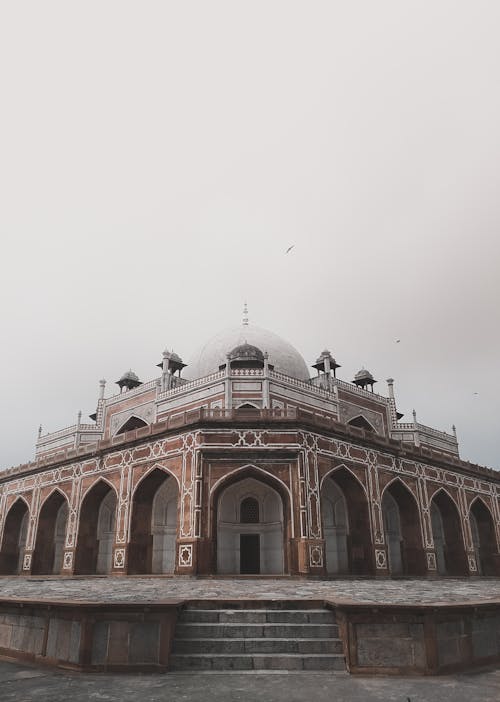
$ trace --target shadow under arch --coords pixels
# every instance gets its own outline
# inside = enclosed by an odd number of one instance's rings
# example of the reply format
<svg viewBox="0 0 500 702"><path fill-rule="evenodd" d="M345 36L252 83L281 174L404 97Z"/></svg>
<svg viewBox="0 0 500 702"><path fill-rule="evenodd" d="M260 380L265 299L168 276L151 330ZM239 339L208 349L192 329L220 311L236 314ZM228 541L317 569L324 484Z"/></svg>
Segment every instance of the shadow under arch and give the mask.
<svg viewBox="0 0 500 702"><path fill-rule="evenodd" d="M128 562L128 574L174 573L175 559L177 535L177 507L179 490L176 478L169 470L156 466L143 476L134 489L132 501Z"/></svg>
<svg viewBox="0 0 500 702"><path fill-rule="evenodd" d="M498 552L497 543L493 518L490 510L482 498L478 495L470 505L469 514L472 537L476 559L477 566L479 575L494 576L500 575L500 556Z"/></svg>
<svg viewBox="0 0 500 702"><path fill-rule="evenodd" d="M19 496L11 506L6 516L0 553L0 573L6 575L12 575L19 574L22 570L22 562L26 540L29 512L29 506L22 496Z"/></svg>
<svg viewBox="0 0 500 702"><path fill-rule="evenodd" d="M291 562L292 514L289 488L281 480L259 467L249 464L233 471L219 480L213 487L210 494L210 514L212 551L210 561L205 564L213 573L217 573L217 558L219 543L218 515L221 499L226 490L250 478L270 488L277 494L281 501L282 519L282 525L283 573L289 573L297 566Z"/></svg>
<svg viewBox="0 0 500 702"><path fill-rule="evenodd" d="M431 520L438 572L443 575L455 575L459 576L468 575L468 569L460 515L458 508L454 500L444 488L439 488L432 497L430 503Z"/></svg>
<svg viewBox="0 0 500 702"><path fill-rule="evenodd" d="M141 418L135 415L131 415L117 430L114 435L115 436L131 431L148 426L147 422Z"/></svg>
<svg viewBox="0 0 500 702"><path fill-rule="evenodd" d="M32 574L55 574L61 571L63 564L64 545L69 508L67 496L56 487L44 501L39 512L37 532L33 557Z"/></svg>
<svg viewBox="0 0 500 702"><path fill-rule="evenodd" d="M427 572L425 552L422 543L422 533L420 513L416 499L410 489L400 478L396 477L387 484L382 492L381 500L385 535L388 551L390 572L394 575L423 575ZM397 514L392 510L393 505L397 509Z"/></svg>
<svg viewBox="0 0 500 702"><path fill-rule="evenodd" d="M117 496L115 488L105 478L100 478L87 489L81 503L75 557L74 574L89 574L106 573L111 570L112 551L115 535Z"/></svg>
<svg viewBox="0 0 500 702"><path fill-rule="evenodd" d="M373 554L368 499L363 485L359 480L344 464L328 471L321 482L321 500L323 527L325 538L326 560L327 572L331 575L351 574L356 575L370 575L374 573ZM345 501L345 516L341 514L341 510L335 515L335 504L331 502L335 492L336 487ZM345 562L344 568L336 571L334 561ZM346 557L343 561L338 557L339 551L345 548ZM338 517L344 517L344 524L340 523ZM332 523L327 522L332 516Z"/></svg>

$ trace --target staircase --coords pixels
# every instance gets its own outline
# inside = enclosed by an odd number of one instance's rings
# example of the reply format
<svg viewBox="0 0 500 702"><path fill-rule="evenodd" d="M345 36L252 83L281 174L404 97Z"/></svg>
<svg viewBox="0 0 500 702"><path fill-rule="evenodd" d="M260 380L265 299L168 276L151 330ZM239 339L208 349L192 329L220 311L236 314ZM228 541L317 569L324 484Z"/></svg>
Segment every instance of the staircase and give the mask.
<svg viewBox="0 0 500 702"><path fill-rule="evenodd" d="M252 603L255 609L245 608L245 603L238 603L236 608L225 607L223 603L200 602L186 607L182 612L177 623L169 667L171 671L312 671L346 671L343 650L333 610L304 607L304 603L291 602Z"/></svg>

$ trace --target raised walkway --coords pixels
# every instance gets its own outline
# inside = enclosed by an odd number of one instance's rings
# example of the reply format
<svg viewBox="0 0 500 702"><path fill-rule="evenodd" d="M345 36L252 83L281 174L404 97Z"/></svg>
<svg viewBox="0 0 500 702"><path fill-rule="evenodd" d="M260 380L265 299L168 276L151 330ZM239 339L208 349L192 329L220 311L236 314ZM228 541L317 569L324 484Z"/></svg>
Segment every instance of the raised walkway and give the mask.
<svg viewBox="0 0 500 702"><path fill-rule="evenodd" d="M168 600L220 599L225 600L239 599L266 600L326 600L336 603L413 605L428 604L466 604L495 602L500 603L500 578L448 578L432 580L414 578L373 580L360 579L310 580L289 577L277 578L268 577L203 578L152 576L106 577L102 576L63 578L47 576L17 577L0 577L0 598L31 599L39 601L71 601L141 603Z"/></svg>

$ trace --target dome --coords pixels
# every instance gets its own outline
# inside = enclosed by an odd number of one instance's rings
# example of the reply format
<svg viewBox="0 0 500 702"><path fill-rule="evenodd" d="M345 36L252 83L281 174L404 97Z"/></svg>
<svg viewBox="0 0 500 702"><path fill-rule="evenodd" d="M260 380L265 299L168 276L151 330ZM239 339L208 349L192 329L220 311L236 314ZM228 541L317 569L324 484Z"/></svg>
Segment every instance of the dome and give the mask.
<svg viewBox="0 0 500 702"><path fill-rule="evenodd" d="M277 371L301 380L308 381L310 376L305 361L297 350L290 344L272 332L252 325L228 328L210 339L191 359L191 363L187 367L185 375L191 379L199 378L218 371L220 366L225 365L227 361L227 354L234 350L239 346L247 345L256 347L256 351L268 352L270 365Z"/></svg>
<svg viewBox="0 0 500 702"><path fill-rule="evenodd" d="M250 344L246 343L238 346L232 350L229 354L229 358L231 361L250 360L256 360L262 362L264 361L264 355L260 349Z"/></svg>
<svg viewBox="0 0 500 702"><path fill-rule="evenodd" d="M355 381L365 380L373 381L373 375L367 370L363 368L355 374Z"/></svg>
<svg viewBox="0 0 500 702"><path fill-rule="evenodd" d="M124 373L121 377L119 382L122 381L127 381L140 382L138 377L133 371L129 370Z"/></svg>

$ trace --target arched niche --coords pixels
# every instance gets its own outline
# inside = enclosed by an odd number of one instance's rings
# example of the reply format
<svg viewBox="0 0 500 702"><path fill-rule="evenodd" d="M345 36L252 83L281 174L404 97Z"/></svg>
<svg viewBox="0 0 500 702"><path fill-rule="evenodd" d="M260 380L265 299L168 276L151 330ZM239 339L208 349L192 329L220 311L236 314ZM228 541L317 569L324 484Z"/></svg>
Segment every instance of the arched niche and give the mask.
<svg viewBox="0 0 500 702"><path fill-rule="evenodd" d="M346 573L364 575L373 573L372 544L368 504L365 492L357 479L347 468L342 467L335 470L324 478L321 488L321 505L326 554L326 566L328 574L337 575Z"/></svg>
<svg viewBox="0 0 500 702"><path fill-rule="evenodd" d="M112 562L112 554L115 537L116 509L117 503L115 490L105 481L99 480L87 493L81 505L77 543L75 557L75 574L106 574L111 570Z"/></svg>
<svg viewBox="0 0 500 702"><path fill-rule="evenodd" d="M468 570L459 512L453 500L444 490L439 490L432 498L430 507L431 519L438 573L444 575L468 575Z"/></svg>
<svg viewBox="0 0 500 702"><path fill-rule="evenodd" d="M490 511L481 499L476 499L471 506L469 515L473 542L477 566L479 575L485 575L492 576L499 575L499 557L496 540L494 523Z"/></svg>
<svg viewBox="0 0 500 702"><path fill-rule="evenodd" d="M18 498L9 510L5 521L3 537L0 552L0 573L8 575L18 574L22 572L22 565L27 534L29 511L26 503L23 499Z"/></svg>
<svg viewBox="0 0 500 702"><path fill-rule="evenodd" d="M176 479L159 468L155 468L138 484L133 497L129 549L128 572L132 574L165 573L173 573L175 568L175 561L177 530L177 514L178 492Z"/></svg>
<svg viewBox="0 0 500 702"><path fill-rule="evenodd" d="M57 489L46 499L40 511L33 559L32 574L56 574L62 571L64 544L68 514L68 506L67 499Z"/></svg>
<svg viewBox="0 0 500 702"><path fill-rule="evenodd" d="M220 491L217 501L217 572L223 574L282 574L285 568L284 557L284 509L281 495L267 483L254 477L243 477Z"/></svg>
<svg viewBox="0 0 500 702"><path fill-rule="evenodd" d="M358 415L347 422L347 425L362 429L368 432L377 433L375 429L368 421L364 416Z"/></svg>
<svg viewBox="0 0 500 702"><path fill-rule="evenodd" d="M140 418L134 415L128 418L121 427L117 430L115 435L119 435L124 433L148 426L147 422Z"/></svg>
<svg viewBox="0 0 500 702"><path fill-rule="evenodd" d="M392 575L423 575L426 571L425 555L422 545L420 516L417 504L410 490L398 479L389 484L384 492L382 500L382 510L386 543L388 548L389 568Z"/></svg>

